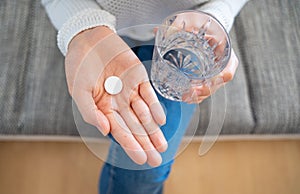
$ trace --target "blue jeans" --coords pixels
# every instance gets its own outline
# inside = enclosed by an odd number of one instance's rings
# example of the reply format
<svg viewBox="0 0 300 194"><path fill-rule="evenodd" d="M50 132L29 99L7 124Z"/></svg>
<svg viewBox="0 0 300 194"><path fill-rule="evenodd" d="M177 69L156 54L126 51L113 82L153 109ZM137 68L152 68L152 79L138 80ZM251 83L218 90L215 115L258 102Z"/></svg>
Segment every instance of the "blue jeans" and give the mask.
<svg viewBox="0 0 300 194"><path fill-rule="evenodd" d="M112 139L107 160L103 167L100 179L99 188L100 194L162 194L164 181L167 179L170 172L173 161L182 138L195 110L195 105L188 104L181 102L177 102L166 99L157 93L158 99L164 107L166 112L167 121L165 125L161 127L162 132L163 132L168 142L168 150L162 154L163 163L158 167L153 168L146 164L142 165L135 164L127 155L118 143L111 137ZM129 39L125 40L140 59L148 71L150 67L153 49L153 43L149 42L142 45L135 46L132 40Z"/></svg>

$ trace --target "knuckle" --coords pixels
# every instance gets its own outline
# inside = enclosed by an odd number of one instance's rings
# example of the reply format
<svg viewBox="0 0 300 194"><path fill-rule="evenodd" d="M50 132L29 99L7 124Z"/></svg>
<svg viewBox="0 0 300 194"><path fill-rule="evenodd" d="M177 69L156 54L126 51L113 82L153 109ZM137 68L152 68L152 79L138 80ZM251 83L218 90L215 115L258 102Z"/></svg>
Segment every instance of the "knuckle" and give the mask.
<svg viewBox="0 0 300 194"><path fill-rule="evenodd" d="M135 125L131 130L132 134L136 136L141 136L146 135L146 133L142 127L137 124L135 124Z"/></svg>
<svg viewBox="0 0 300 194"><path fill-rule="evenodd" d="M144 136L137 138L139 139L139 143L141 144L144 149L149 150L154 148L149 138L147 137L149 136Z"/></svg>
<svg viewBox="0 0 300 194"><path fill-rule="evenodd" d="M122 148L124 148L124 149L132 151L133 149L131 145L128 141L122 141L120 142L119 142Z"/></svg>
<svg viewBox="0 0 300 194"><path fill-rule="evenodd" d="M140 120L145 123L149 123L151 120L151 116L149 111L148 110L145 110L141 111L137 114Z"/></svg>

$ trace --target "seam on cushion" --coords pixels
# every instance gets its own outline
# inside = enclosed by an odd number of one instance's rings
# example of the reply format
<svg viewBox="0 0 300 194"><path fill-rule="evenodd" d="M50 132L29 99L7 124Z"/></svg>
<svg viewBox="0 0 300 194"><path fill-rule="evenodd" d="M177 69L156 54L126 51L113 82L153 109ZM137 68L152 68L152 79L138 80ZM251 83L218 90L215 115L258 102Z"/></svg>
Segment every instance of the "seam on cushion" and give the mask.
<svg viewBox="0 0 300 194"><path fill-rule="evenodd" d="M236 23L239 23L239 28L237 27L234 28L234 31L236 35L238 43L239 51L241 55L239 56L240 58L240 62L241 60L244 65L244 72L247 89L247 96L249 103L249 105L253 122L253 124L254 124L252 129L250 132L250 134L254 134L255 130L257 126L257 118L255 114L255 109L254 104L251 99L254 99L254 95L252 91L253 91L253 86L249 83L251 83L249 73L249 68L248 68L250 64L248 62L245 57L247 54L245 50L246 49L239 49L242 48L246 48L247 45L245 45L243 40L247 38L247 37L243 36L245 35L245 26L244 26L242 21L239 22L237 21L241 19L238 17L236 17Z"/></svg>
<svg viewBox="0 0 300 194"><path fill-rule="evenodd" d="M24 129L24 123L26 111L25 103L26 99L26 91L28 86L27 85L28 73L31 66L29 65L31 61L32 57L32 48L34 43L33 32L35 27L34 26L34 18L36 17L36 13L30 10L35 10L37 7L36 3L32 1L29 2L30 6L29 7L30 11L28 11L28 15L25 21L26 27L24 28L25 34L29 34L21 44L21 48L23 43L24 44L27 50L27 51L24 58L24 63L22 68L23 69L18 71L18 73L17 77L18 81L16 85L15 86L16 90L16 94L15 98L17 98L15 101L13 109L18 115L16 121L17 119L17 133L22 133ZM17 52L19 53L24 51L19 48Z"/></svg>

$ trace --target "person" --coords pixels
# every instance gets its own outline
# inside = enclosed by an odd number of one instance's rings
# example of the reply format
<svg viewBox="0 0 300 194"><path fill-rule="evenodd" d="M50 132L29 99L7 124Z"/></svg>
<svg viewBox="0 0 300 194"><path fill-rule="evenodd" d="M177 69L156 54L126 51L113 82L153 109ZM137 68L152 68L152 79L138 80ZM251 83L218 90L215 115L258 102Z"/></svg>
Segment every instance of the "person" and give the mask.
<svg viewBox="0 0 300 194"><path fill-rule="evenodd" d="M189 99L188 103L171 101L162 97L153 89L145 67L146 61L151 60L153 48L150 43L154 37L153 29L149 29L146 25L142 28L133 29L129 27L150 24L160 24L164 18L175 12L185 10L199 10L215 16L225 28L229 32L233 24L235 16L239 13L240 9L246 4L247 0L197 0L179 1L175 0L150 1L124 0L125 1L109 0L41 0L52 23L58 31L57 40L58 47L65 57L65 67L68 89L80 112L84 121L98 128L104 136L109 135L112 140L107 159L102 170L99 187L99 193L124 194L133 194L137 193L152 194L159 194L163 192L163 185L169 174L178 147L195 109L195 105L201 102L208 97L216 90L224 84L232 80L238 65L238 60L233 50L227 66L217 77L223 82L213 82L211 87L204 86L195 89L197 96ZM123 89L120 94L113 95L106 90L105 83L110 76L116 76L122 79Z"/></svg>

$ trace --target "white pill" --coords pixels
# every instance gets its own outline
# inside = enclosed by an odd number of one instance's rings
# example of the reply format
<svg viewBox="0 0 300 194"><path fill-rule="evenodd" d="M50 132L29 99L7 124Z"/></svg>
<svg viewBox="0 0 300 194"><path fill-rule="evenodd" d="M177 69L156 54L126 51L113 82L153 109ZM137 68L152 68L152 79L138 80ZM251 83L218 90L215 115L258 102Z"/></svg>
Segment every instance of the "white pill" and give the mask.
<svg viewBox="0 0 300 194"><path fill-rule="evenodd" d="M112 94L110 95L115 95L120 93L123 87L123 86L122 82L120 78L116 76L111 76L109 77L105 80L104 87L107 93Z"/></svg>

